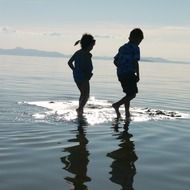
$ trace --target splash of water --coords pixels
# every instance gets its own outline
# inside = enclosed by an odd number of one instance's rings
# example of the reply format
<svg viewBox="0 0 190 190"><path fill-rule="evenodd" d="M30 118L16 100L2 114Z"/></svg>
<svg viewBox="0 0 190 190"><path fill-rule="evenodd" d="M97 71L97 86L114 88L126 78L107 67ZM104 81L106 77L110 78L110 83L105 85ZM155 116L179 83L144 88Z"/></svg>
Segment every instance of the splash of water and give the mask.
<svg viewBox="0 0 190 190"><path fill-rule="evenodd" d="M20 102L20 104L24 104L46 108L44 111L35 113L32 115L34 119L39 120L47 120L51 118L52 119L56 121L75 121L77 117L76 109L78 106L78 101L72 100L74 101L46 101L24 102ZM100 100L96 99L93 97L91 97L88 102L88 103L85 108L84 112L84 116L86 119L87 123L92 125L102 123L113 121L114 117L116 116L114 110L111 106L112 103L106 100ZM160 110L156 109L146 108L133 107L132 109L131 107L131 115L132 115L131 119L136 122L141 121L158 120L169 119L190 118L190 115L186 113L181 113L177 111ZM120 110L122 115L124 118L124 109L122 106Z"/></svg>

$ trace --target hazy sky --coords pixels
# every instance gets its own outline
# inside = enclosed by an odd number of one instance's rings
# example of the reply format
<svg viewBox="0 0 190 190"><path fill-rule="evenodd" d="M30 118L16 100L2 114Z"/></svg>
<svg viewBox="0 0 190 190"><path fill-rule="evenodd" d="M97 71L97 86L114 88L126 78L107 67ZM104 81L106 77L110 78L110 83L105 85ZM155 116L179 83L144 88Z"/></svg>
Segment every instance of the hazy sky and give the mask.
<svg viewBox="0 0 190 190"><path fill-rule="evenodd" d="M14 48L16 47L31 48L52 51L58 51L66 54L70 54L77 49L73 46L74 42L79 39L83 33L88 32L94 35L97 40L97 43L92 54L98 55L113 56L121 45L127 41L130 30L136 27L140 27L144 32L145 38L141 45L142 56L159 57L182 60L190 60L189 56L190 44L190 0L0 0L0 48Z"/></svg>

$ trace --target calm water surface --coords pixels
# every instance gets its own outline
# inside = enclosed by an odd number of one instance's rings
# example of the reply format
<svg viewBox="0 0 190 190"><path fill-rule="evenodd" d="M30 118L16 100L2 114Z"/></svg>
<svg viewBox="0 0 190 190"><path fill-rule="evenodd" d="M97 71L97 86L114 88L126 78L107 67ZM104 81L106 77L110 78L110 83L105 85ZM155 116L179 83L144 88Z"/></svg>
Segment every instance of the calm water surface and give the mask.
<svg viewBox="0 0 190 190"><path fill-rule="evenodd" d="M190 185L190 152L189 148L190 134L189 122L190 106L190 79L189 75L190 65L186 64L150 63L141 63L141 81L139 85L139 94L131 104L134 117L129 125L123 121L116 122L114 113L110 106L112 102L123 96L120 86L115 75L115 68L111 61L94 60L94 76L91 82L91 100L86 109L85 119L77 119L74 110L77 105L78 91L73 81L71 73L66 64L66 59L24 57L6 56L0 56L0 81L1 85L0 98L0 190L32 190L36 189L45 190L87 190L107 189L112 190L171 190L188 190ZM179 117L165 117L154 115L152 111L148 112L144 108L151 110L161 110L165 113L177 113ZM53 108L47 107L53 105Z"/></svg>

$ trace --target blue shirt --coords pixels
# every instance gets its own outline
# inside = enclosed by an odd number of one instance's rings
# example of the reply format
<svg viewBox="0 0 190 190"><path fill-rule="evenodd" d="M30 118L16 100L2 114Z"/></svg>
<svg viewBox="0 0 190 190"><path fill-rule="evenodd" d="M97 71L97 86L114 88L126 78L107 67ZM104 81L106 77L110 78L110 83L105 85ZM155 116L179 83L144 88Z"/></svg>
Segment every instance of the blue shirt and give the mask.
<svg viewBox="0 0 190 190"><path fill-rule="evenodd" d="M74 65L73 76L75 81L77 82L81 82L86 80L90 80L90 78L91 78L93 74L92 73L93 67L91 58L92 56L92 54L83 50L79 50L76 52L75 53L72 58L74 61Z"/></svg>
<svg viewBox="0 0 190 190"><path fill-rule="evenodd" d="M133 74L136 72L136 67L135 62L138 62L140 59L140 51L139 47L135 44L131 42L129 42L120 47L118 52L116 56L114 58L115 63L116 61L117 67L117 75L120 77L128 75Z"/></svg>

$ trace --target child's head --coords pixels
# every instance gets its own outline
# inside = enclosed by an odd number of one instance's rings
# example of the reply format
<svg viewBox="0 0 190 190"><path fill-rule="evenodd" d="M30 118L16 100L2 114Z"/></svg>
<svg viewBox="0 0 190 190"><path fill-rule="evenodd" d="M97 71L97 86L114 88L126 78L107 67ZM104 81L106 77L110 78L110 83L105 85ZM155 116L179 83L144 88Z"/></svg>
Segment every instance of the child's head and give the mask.
<svg viewBox="0 0 190 190"><path fill-rule="evenodd" d="M80 44L82 49L86 50L89 49L91 50L95 44L95 40L93 36L89 34L83 34L82 38L80 38L82 39L78 41L74 44L77 45L79 42Z"/></svg>
<svg viewBox="0 0 190 190"><path fill-rule="evenodd" d="M129 39L130 41L135 43L139 45L142 40L143 40L144 36L142 30L140 28L136 28L134 29L130 32Z"/></svg>

